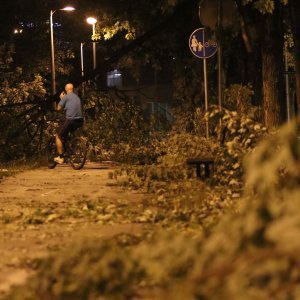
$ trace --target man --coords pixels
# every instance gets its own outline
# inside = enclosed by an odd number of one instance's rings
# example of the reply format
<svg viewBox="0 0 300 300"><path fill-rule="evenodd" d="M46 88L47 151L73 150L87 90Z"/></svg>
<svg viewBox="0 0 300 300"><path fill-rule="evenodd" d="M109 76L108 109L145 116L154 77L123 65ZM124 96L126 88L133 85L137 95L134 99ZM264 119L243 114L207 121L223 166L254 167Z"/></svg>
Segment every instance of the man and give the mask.
<svg viewBox="0 0 300 300"><path fill-rule="evenodd" d="M64 151L63 146L63 142L65 142L68 137L68 134L73 132L77 129L83 126L83 117L81 101L79 97L74 93L74 88L73 84L69 83L65 85L65 90L60 95L60 101L56 109L58 111L64 110L66 119L60 131L56 136L56 145L58 156L54 158L54 161L60 164L64 163L64 157L63 153Z"/></svg>

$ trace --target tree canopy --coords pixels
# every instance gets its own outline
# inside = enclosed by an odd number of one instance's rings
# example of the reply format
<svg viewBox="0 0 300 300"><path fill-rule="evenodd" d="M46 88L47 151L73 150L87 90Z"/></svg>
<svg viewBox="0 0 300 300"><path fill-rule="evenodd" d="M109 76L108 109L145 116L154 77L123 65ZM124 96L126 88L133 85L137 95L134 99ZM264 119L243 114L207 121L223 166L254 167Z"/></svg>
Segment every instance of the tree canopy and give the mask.
<svg viewBox="0 0 300 300"><path fill-rule="evenodd" d="M5 65L1 87L3 91L0 104L2 114L27 116L32 121L40 122L51 108L51 102L58 99L52 97L50 92L51 82L49 22L50 9L56 10L54 17L55 59L58 86L60 90L68 80L78 85L96 78L98 90L109 92L105 80L106 72L118 68L126 71L138 84L147 67L158 73L166 67L170 70L168 78L169 84L173 86L175 102L180 106L189 107L191 111L204 105L203 86L202 61L192 56L188 44L188 38L195 28L203 26L198 15L198 6L204 5L203 1L189 0L171 0L140 1L138 5L132 0L101 1L89 0L84 2L73 1L76 11L69 13L59 10L68 2L54 1L41 1L37 0L23 1L14 0L2 4L2 29L0 39L2 43L2 65ZM224 26L222 32L223 64L223 80L225 89L233 84L250 85L254 90L253 104L261 108L264 123L270 127L277 126L286 119L286 102L284 94L283 76L284 72L283 59L284 37L289 32L293 34L294 46L288 50L295 53L296 83L296 91L298 96L299 76L299 60L297 56L299 45L299 27L295 21L299 10L297 1L249 0L237 0L229 2L237 16L235 22L228 22L225 17L233 18L224 11ZM218 67L216 58L211 58L208 62L210 104L217 104L217 80L216 71ZM96 70L91 69L91 40L97 40L98 62ZM87 64L84 78L80 72L80 45L84 41ZM2 138L7 142L15 139L27 123L24 119L23 125L17 126L16 130L8 129L10 133ZM96 31L94 37L90 26L85 21L86 17L91 15L97 18ZM24 84L30 85L37 80L44 93L36 93L34 88L28 90ZM18 90L23 96L11 97L7 101L6 89ZM219 39L220 27L211 29L212 38ZM12 34L15 28L22 29L22 33ZM10 80L12 71L18 79ZM229 9L225 0L223 9ZM217 18L216 14L205 18ZM37 127L42 130L43 126L37 123ZM215 5L221 2L215 1Z"/></svg>

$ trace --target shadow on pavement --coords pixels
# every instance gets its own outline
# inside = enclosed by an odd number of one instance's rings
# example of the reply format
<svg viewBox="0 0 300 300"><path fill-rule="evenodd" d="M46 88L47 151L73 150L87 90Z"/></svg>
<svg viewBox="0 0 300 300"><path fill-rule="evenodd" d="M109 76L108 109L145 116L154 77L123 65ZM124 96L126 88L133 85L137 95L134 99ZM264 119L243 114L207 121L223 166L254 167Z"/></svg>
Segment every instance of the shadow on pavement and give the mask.
<svg viewBox="0 0 300 300"><path fill-rule="evenodd" d="M118 163L109 161L104 161L106 162L86 162L82 170L85 169L113 169L118 167L119 165ZM65 163L64 164L58 165L55 167L64 168L70 168L70 165Z"/></svg>

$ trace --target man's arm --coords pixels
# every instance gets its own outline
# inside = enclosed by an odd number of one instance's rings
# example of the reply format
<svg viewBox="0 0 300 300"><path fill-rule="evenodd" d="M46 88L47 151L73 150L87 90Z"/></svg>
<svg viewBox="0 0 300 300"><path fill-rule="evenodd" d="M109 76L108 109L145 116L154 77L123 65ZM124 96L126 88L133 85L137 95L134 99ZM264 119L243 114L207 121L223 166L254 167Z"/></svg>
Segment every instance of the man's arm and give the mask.
<svg viewBox="0 0 300 300"><path fill-rule="evenodd" d="M61 111L63 108L61 105L57 104L56 109L56 111Z"/></svg>
<svg viewBox="0 0 300 300"><path fill-rule="evenodd" d="M56 107L56 111L61 111L63 108L63 106L59 104L57 104ZM66 94L64 90L60 95L61 96L59 96L62 101L63 99L64 98ZM61 100L60 103L62 102Z"/></svg>

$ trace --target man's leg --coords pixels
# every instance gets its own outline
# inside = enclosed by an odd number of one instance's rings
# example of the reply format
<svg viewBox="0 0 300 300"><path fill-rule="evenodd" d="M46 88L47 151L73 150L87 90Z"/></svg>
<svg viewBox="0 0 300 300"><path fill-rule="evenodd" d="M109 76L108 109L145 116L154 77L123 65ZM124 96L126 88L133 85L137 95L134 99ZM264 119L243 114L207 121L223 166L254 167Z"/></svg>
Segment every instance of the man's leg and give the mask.
<svg viewBox="0 0 300 300"><path fill-rule="evenodd" d="M69 123L68 129L68 133L72 134L73 136L74 134L77 130L78 129L82 127L83 125L83 120L81 119L77 120L71 120L73 121Z"/></svg>
<svg viewBox="0 0 300 300"><path fill-rule="evenodd" d="M59 136L60 135L56 135L56 143L57 153L60 155L64 154L63 153L64 148L63 150L63 144Z"/></svg>
<svg viewBox="0 0 300 300"><path fill-rule="evenodd" d="M59 135L57 133L56 138L56 147L58 155L58 156L54 158L54 161L60 164L64 163L64 159L63 154L64 149L62 141Z"/></svg>
<svg viewBox="0 0 300 300"><path fill-rule="evenodd" d="M59 134L56 135L56 147L58 155L58 156L54 158L54 161L60 164L64 162L63 151L64 153L64 149L63 142L61 141L65 141L66 138L70 129L70 123L72 123L68 120L66 120L61 129L59 133Z"/></svg>

